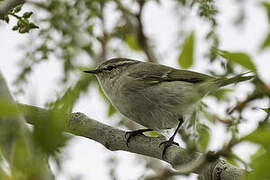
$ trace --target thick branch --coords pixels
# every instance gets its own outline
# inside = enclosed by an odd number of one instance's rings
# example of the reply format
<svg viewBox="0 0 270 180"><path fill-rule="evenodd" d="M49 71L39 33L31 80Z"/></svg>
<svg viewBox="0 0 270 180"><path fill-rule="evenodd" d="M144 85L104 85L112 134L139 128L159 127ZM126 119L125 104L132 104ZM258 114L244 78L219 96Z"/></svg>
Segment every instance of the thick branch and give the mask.
<svg viewBox="0 0 270 180"><path fill-rule="evenodd" d="M192 153L182 147L174 146L169 147L165 155L163 160L162 157L162 153L163 147L159 147L159 144L165 140L164 136L158 137L150 137L139 135L133 138L130 142L129 147L126 146L125 131L123 131L99 122L88 117L82 113L77 112L70 114L66 122L66 131L76 135L82 136L91 139L100 143L104 145L108 149L114 151L118 150L122 150L152 157L160 159L165 161L169 163L176 169L178 174L192 172L199 174L203 179L212 180L227 180L240 179L240 177L243 173L243 170L235 167L222 160L207 161L204 154L200 153ZM45 109L33 106L25 105L20 105L22 108L22 112L24 113L28 123L33 124L34 121L38 121L39 117L34 119L31 117L38 117L45 116L49 112Z"/></svg>
<svg viewBox="0 0 270 180"><path fill-rule="evenodd" d="M22 0L4 0L4 1L0 3L0 18L2 18L8 14L8 11L12 9L18 5L22 4L26 1Z"/></svg>

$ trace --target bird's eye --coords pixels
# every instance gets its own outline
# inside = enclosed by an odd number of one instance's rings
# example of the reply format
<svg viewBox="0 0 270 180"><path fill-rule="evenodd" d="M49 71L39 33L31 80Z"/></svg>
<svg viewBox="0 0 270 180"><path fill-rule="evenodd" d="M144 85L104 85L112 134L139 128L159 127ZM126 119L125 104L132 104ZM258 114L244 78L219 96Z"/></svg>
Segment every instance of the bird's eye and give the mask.
<svg viewBox="0 0 270 180"><path fill-rule="evenodd" d="M114 67L113 66L109 66L105 69L110 71L113 70Z"/></svg>

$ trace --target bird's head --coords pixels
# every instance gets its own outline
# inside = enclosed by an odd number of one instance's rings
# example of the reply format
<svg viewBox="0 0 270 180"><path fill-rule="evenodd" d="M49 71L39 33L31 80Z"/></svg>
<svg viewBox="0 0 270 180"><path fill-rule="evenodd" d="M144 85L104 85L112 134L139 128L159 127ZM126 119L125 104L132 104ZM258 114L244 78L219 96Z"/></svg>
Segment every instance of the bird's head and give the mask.
<svg viewBox="0 0 270 180"><path fill-rule="evenodd" d="M96 75L101 85L107 84L110 82L114 81L119 78L123 73L124 75L126 70L127 71L129 67L135 64L140 63L140 61L124 58L113 58L106 61L105 61L98 66L97 65L97 69L84 71L86 73L88 73Z"/></svg>

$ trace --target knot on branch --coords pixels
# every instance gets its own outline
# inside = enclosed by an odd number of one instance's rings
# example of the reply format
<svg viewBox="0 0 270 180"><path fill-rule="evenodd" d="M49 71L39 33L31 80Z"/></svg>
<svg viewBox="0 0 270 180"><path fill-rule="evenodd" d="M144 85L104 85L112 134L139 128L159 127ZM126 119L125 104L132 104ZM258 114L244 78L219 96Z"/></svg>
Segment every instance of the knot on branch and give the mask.
<svg viewBox="0 0 270 180"><path fill-rule="evenodd" d="M74 112L76 113L73 113L69 116L67 124L67 129L71 132L78 135L81 135L85 133L85 131L88 131L90 126L91 126L90 121L89 121L87 116L83 113L79 112Z"/></svg>
<svg viewBox="0 0 270 180"><path fill-rule="evenodd" d="M83 122L85 118L86 118L88 117L84 114L80 112L75 112L74 114L73 112L68 120L67 125L69 127L75 127L83 125Z"/></svg>
<svg viewBox="0 0 270 180"><path fill-rule="evenodd" d="M225 169L226 171L227 166L226 168L226 162L224 160L220 160L216 165L213 170L213 175L216 177L213 179L220 180L221 180L221 174Z"/></svg>
<svg viewBox="0 0 270 180"><path fill-rule="evenodd" d="M84 118L87 117L84 113L78 112L73 113L71 115L71 119L74 121L80 121L80 118L81 120L84 116Z"/></svg>

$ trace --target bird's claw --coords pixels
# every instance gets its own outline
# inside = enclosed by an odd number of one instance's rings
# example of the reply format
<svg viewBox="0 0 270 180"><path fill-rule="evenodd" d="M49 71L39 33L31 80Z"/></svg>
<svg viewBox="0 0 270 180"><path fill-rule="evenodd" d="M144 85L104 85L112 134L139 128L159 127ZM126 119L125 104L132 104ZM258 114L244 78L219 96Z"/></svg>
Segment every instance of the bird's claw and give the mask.
<svg viewBox="0 0 270 180"><path fill-rule="evenodd" d="M179 146L179 143L169 140L167 141L161 142L159 145L160 148L163 144L166 146L170 146L174 144L175 145Z"/></svg>
<svg viewBox="0 0 270 180"><path fill-rule="evenodd" d="M129 143L131 138L136 136L139 135L143 135L143 133L149 131L154 131L151 129L139 129L141 130L130 131L125 133L126 143L127 147L129 147Z"/></svg>
<svg viewBox="0 0 270 180"><path fill-rule="evenodd" d="M160 143L159 146L160 148L163 144L164 146L162 153L162 159L164 159L164 156L168 147L171 147L169 146L174 145L178 146L180 145L176 142L170 139L166 141Z"/></svg>

